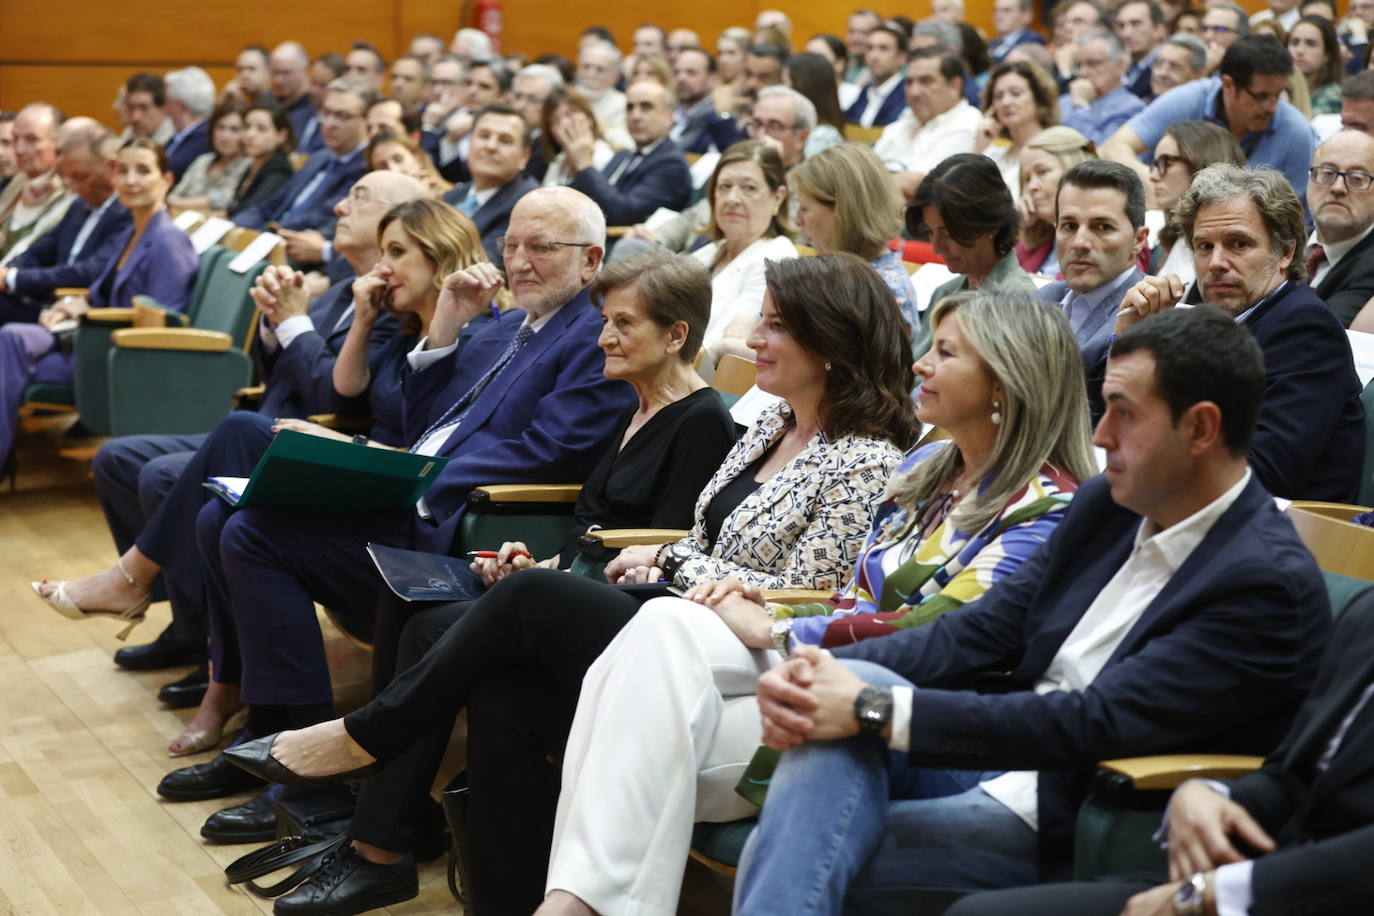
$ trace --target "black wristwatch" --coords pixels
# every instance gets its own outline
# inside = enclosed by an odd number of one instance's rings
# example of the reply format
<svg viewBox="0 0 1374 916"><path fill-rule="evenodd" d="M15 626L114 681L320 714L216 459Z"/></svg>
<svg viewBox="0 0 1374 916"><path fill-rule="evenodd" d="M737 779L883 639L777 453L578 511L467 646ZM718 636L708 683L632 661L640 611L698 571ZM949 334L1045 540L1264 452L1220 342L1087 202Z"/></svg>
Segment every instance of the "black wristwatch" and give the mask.
<svg viewBox="0 0 1374 916"><path fill-rule="evenodd" d="M661 569L665 580L670 583L674 581L677 572L682 564L692 556L692 550L680 542L675 542L667 546Z"/></svg>
<svg viewBox="0 0 1374 916"><path fill-rule="evenodd" d="M370 440L365 434L357 434L352 437L351 441L353 444L366 446Z"/></svg>
<svg viewBox="0 0 1374 916"><path fill-rule="evenodd" d="M894 705L892 688L888 686L878 686L868 685L861 690L854 703L854 715L858 723L860 735L879 737L891 721Z"/></svg>

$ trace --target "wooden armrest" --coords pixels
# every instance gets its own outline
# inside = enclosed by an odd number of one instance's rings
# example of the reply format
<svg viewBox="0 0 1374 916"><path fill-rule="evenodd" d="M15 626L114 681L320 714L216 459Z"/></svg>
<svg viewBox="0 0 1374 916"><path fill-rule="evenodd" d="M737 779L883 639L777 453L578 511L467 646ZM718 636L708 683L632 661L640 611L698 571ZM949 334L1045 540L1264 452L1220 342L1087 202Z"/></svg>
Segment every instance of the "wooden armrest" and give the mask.
<svg viewBox="0 0 1374 916"><path fill-rule="evenodd" d="M130 323L134 320L135 310L131 307L120 308L112 307L110 308L96 308L88 310L83 316L87 320L94 321Z"/></svg>
<svg viewBox="0 0 1374 916"><path fill-rule="evenodd" d="M228 351L234 344L230 334L222 332L188 328L128 328L116 331L110 336L116 346L126 348L216 352Z"/></svg>
<svg viewBox="0 0 1374 916"><path fill-rule="evenodd" d="M769 589L763 590L765 600L771 603L792 605L827 602L834 595L832 591L824 590L783 588L785 589Z"/></svg>
<svg viewBox="0 0 1374 916"><path fill-rule="evenodd" d="M633 227L631 226L608 226L606 232L608 237L615 238L623 238Z"/></svg>
<svg viewBox="0 0 1374 916"><path fill-rule="evenodd" d="M508 485L487 485L476 488L477 492L483 494L486 502L495 504L504 503L576 503L582 488L581 484L510 484Z"/></svg>
<svg viewBox="0 0 1374 916"><path fill-rule="evenodd" d="M54 293L55 298L59 299L70 296L80 296L84 297L89 295L89 288L73 287L55 288Z"/></svg>
<svg viewBox="0 0 1374 916"><path fill-rule="evenodd" d="M324 413L307 416L309 421L333 430L346 431L365 432L371 428L372 422L371 418L342 416L332 413Z"/></svg>
<svg viewBox="0 0 1374 916"><path fill-rule="evenodd" d="M258 385L254 386L250 386L238 389L233 396L236 398L260 398L265 392L265 385Z"/></svg>
<svg viewBox="0 0 1374 916"><path fill-rule="evenodd" d="M660 529L642 528L640 529L601 529L587 532L584 536L601 542L604 547L612 549L622 549L629 546L661 544L677 541L687 536L690 531L682 529Z"/></svg>
<svg viewBox="0 0 1374 916"><path fill-rule="evenodd" d="M1258 769L1263 763L1264 757L1241 755L1200 754L1177 754L1108 760L1099 762L1098 767L1128 778L1133 788L1143 790L1173 789L1189 779L1200 778L1228 779L1238 777Z"/></svg>

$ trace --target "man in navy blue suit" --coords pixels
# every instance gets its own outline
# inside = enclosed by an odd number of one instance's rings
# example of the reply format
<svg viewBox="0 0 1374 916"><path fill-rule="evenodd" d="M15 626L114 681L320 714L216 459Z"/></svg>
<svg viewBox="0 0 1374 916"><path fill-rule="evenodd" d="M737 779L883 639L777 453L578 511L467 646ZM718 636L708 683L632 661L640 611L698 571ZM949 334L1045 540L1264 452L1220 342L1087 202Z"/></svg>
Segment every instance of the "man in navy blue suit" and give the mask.
<svg viewBox="0 0 1374 916"><path fill-rule="evenodd" d="M989 58L994 65L1002 63L1010 51L1023 44L1031 43L1044 44L1043 37L1030 29L1034 18L1030 0L993 0L993 19L997 37L989 40L987 48Z"/></svg>
<svg viewBox="0 0 1374 916"><path fill-rule="evenodd" d="M897 119L905 108L904 75L905 54L903 36L897 31L884 25L876 28L868 33L867 48L864 59L870 78L861 88L858 97L845 112L845 121L867 127L884 127Z"/></svg>
<svg viewBox="0 0 1374 916"><path fill-rule="evenodd" d="M62 221L6 266L0 266L0 324L10 321L35 322L40 309L52 300L55 288L89 287L112 259L118 256L117 246L120 234L128 225L130 216L113 191L113 161L117 142L111 133L92 119L75 117L64 124L59 140L57 168L67 186L79 198L71 203Z"/></svg>
<svg viewBox="0 0 1374 916"><path fill-rule="evenodd" d="M410 370L403 379L406 432L412 452L450 459L415 509L394 512L316 513L247 508L234 511L216 500L202 508L196 527L207 581L212 643L223 662L212 667L219 683L234 684L251 710L247 731L254 737L331 718L332 691L314 608L316 600L354 621L370 621L382 583L365 550L369 542L442 553L452 550L469 493L481 484L541 481L581 482L609 443L617 416L635 402L629 385L604 378L604 355L597 344L602 319L585 290L601 266L606 226L598 207L582 193L562 187L531 191L514 207L504 246L507 278L486 262L447 277L425 339L408 355ZM177 770L163 780L158 793L175 801L221 797L257 783L221 756L210 763ZM459 331L486 310L503 283L508 283L519 308L484 326L458 349Z"/></svg>
<svg viewBox="0 0 1374 916"><path fill-rule="evenodd" d="M164 146L173 174L179 180L193 161L202 154L212 150L207 120L215 105L215 84L207 73L199 67L188 67L170 72L164 78L166 100L164 109L175 130Z"/></svg>
<svg viewBox="0 0 1374 916"><path fill-rule="evenodd" d="M658 208L680 211L685 208L691 196L691 178L682 150L669 136L676 102L672 89L649 79L630 84L626 92L627 128L636 145L635 150L618 152L599 172L592 164L594 138L589 129L577 128L564 142L570 169L576 171L571 186L592 198L601 208L609 225L627 226L641 223Z"/></svg>
<svg viewBox="0 0 1374 916"><path fill-rule="evenodd" d="M1251 170L1220 164L1200 171L1174 210L1186 242L1194 252L1197 281L1187 300L1217 304L1253 334L1263 352L1266 376L1264 400L1249 458L1257 477L1271 493L1285 498L1353 502L1359 489L1365 444L1365 417L1348 338L1337 317L1305 282L1308 273L1301 253L1307 237L1302 204L1285 178L1277 170ZM1124 296L1114 331L1120 335L1145 316L1175 306L1189 292L1177 276L1144 277Z"/></svg>
<svg viewBox="0 0 1374 916"><path fill-rule="evenodd" d="M321 148L321 132L317 123L314 130L306 130L317 114L309 92L310 76L308 71L311 61L305 50L297 41L287 41L275 46L268 59L268 70L273 93L277 100L288 112L297 141L297 148L313 154Z"/></svg>
<svg viewBox="0 0 1374 916"><path fill-rule="evenodd" d="M531 130L522 116L511 106L498 103L484 107L475 117L471 131L468 163L471 180L455 186L443 199L471 218L493 263L500 265L504 256L498 240L505 235L512 209L525 194L538 187L541 183L524 172L531 154Z"/></svg>
<svg viewBox="0 0 1374 916"><path fill-rule="evenodd" d="M804 646L758 681L765 743L784 752L756 830L741 862L735 912L840 912L848 895L899 901L911 887L984 888L1031 884L1066 868L1086 770L1105 758L1187 751L1264 753L1277 742L1311 684L1330 625L1330 607L1317 565L1246 462L1266 379L1256 341L1219 309L1201 308L1157 316L1130 330L1113 344L1104 390L1109 407L1093 438L1106 452L1106 473L1081 485L1064 520L1040 551L983 597L927 625L829 652Z"/></svg>

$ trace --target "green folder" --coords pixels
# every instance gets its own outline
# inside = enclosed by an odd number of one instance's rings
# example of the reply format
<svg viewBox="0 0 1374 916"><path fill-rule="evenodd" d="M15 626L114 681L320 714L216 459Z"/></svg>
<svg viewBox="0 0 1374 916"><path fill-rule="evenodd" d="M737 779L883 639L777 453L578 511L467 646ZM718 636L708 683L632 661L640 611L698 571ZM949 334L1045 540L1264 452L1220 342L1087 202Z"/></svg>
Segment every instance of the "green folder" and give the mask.
<svg viewBox="0 0 1374 916"><path fill-rule="evenodd" d="M276 435L249 478L212 477L203 485L233 506L318 510L344 512L408 509L413 506L448 462L448 458L371 447L283 429Z"/></svg>

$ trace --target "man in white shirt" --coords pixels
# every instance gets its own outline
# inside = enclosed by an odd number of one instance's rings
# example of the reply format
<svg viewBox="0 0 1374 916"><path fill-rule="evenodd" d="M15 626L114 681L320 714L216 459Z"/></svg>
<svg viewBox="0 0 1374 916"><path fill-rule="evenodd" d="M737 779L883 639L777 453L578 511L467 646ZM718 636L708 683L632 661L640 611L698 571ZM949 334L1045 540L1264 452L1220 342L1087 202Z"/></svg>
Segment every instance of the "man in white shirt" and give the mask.
<svg viewBox="0 0 1374 916"><path fill-rule="evenodd" d="M1066 869L1086 770L1103 758L1181 751L1202 746L1223 753L1272 749L1311 683L1330 623L1329 603L1315 562L1247 466L1246 455L1264 389L1263 359L1252 337L1218 309L1199 308L1146 319L1115 342L1104 388L1110 407L1093 440L1106 451L1106 474L1080 485L1065 519L1040 551L981 598L927 625L829 652L804 645L758 681L764 742L784 752L736 883L736 912L834 912L875 892L890 906L916 887L975 888L1020 886ZM798 881L798 862L811 879Z"/></svg>
<svg viewBox="0 0 1374 916"><path fill-rule="evenodd" d="M875 146L875 151L888 169L894 173L899 188L908 199L914 196L926 172L950 155L972 151L983 115L963 98L966 70L959 56L939 48L926 48L913 53L907 65L906 78L907 110L894 122L887 126Z"/></svg>
<svg viewBox="0 0 1374 916"><path fill-rule="evenodd" d="M866 127L886 125L897 119L902 107L902 74L905 38L897 31L884 25L870 31L864 59L869 73L869 80L863 86L857 99L845 112L846 121Z"/></svg>

